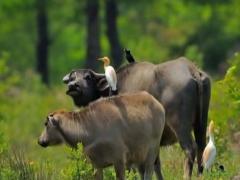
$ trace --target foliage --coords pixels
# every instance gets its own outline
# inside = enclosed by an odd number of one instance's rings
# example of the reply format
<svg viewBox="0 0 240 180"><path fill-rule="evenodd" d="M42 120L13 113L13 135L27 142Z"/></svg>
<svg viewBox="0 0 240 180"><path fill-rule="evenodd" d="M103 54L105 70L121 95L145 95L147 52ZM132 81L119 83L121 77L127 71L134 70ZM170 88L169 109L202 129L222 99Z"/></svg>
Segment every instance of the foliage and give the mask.
<svg viewBox="0 0 240 180"><path fill-rule="evenodd" d="M159 1L155 0L146 1L118 1L119 10L118 29L123 47L131 49L134 56L138 59L151 61L157 63L173 58L184 55L194 60L195 59L207 69L217 70L220 64L224 62L228 55L234 50L239 49L240 32L238 30L240 26L239 15L239 0L234 0L216 3L215 1L201 3L197 0L192 1L184 0L163 0ZM49 48L49 58L51 82L56 84L66 72L74 68L83 67L86 54L86 36L85 3L73 0L65 1L50 0L47 5L49 24L50 47ZM34 68L36 64L36 56L35 52L37 36L36 29L36 19L35 14L36 8L34 0L21 1L19 0L3 0L0 4L0 27L0 51L5 51L10 52L9 58L9 62L13 67L22 71L30 68ZM109 55L109 45L106 39L105 27L101 25L101 43L103 55ZM104 4L101 0L100 15L100 25L104 23Z"/></svg>
<svg viewBox="0 0 240 180"><path fill-rule="evenodd" d="M87 162L87 159L83 153L83 149L82 145L78 144L78 149L69 149L69 157L71 161L69 162L71 162L66 170L62 171L62 175L67 179L67 177L71 177L72 180L85 179L93 179L93 172L94 172L93 168L89 162Z"/></svg>
<svg viewBox="0 0 240 180"><path fill-rule="evenodd" d="M56 178L56 174L53 173L57 170L52 167L50 163L46 162L44 164L40 163L36 163L33 161L28 160L25 156L23 152L18 151L14 151L12 152L8 152L3 155L5 156L1 158L0 165L1 169L0 170L0 179L17 179L21 180L30 179L34 180L35 179L41 179L45 180L49 179Z"/></svg>
<svg viewBox="0 0 240 180"><path fill-rule="evenodd" d="M39 77L31 70L24 72L19 77L19 72L11 71L6 59L5 64L10 71L6 71L7 76L0 76L5 78L0 86L7 90L0 94L1 100L1 116L3 120L0 129L4 136L4 141L1 142L1 148L5 143L10 145L4 147L5 150L0 157L0 179L17 179L20 177L41 177L41 179L52 177L62 179L79 179L80 176L88 179L93 177L94 171L91 165L87 159L83 154L82 146L76 151L68 148L58 147L43 149L36 144L37 138L39 136L46 114L55 109L60 108L72 108L72 101L63 92L65 91L63 87L59 85L53 88L46 88L41 82ZM204 173L204 179L211 179L218 178L228 179L237 173L239 167L232 164L237 164L240 158L231 148L231 134L239 128L238 118L240 117L238 109L239 91L239 70L239 57L237 54L230 62L231 66L223 81L213 82L210 118L216 122L216 128L215 135L218 154L216 162L225 166L227 172L219 172L217 165L214 168L213 173ZM177 146L161 149L161 155L163 174L167 179L181 179L183 172L182 163L184 158L183 153L178 145ZM115 179L115 174L113 168L107 168L104 172L105 179ZM138 175L132 172L126 172L128 179L136 179ZM19 149L21 153L9 153L5 151L8 149ZM17 76L18 81L7 81L12 76ZM194 171L194 178L196 175L196 168ZM233 87L237 89L233 91Z"/></svg>
<svg viewBox="0 0 240 180"><path fill-rule="evenodd" d="M19 79L15 71L10 69L8 66L9 54L6 52L4 52L0 54L0 79L2 83L0 85L0 101L5 101L5 103L0 103L0 128L4 124L7 117L6 116L3 112L5 112L6 111L8 107L6 103L8 103L7 97L11 96L12 91L14 87L19 81ZM0 129L0 156L7 147L7 143L5 139L5 137L2 131L2 129Z"/></svg>
<svg viewBox="0 0 240 180"><path fill-rule="evenodd" d="M35 71L36 25L35 13L36 9L35 0L22 1L18 0L2 0L0 4L0 125L0 179L77 179L81 178L91 179L94 171L87 158L83 154L81 145L77 151L62 147L42 149L36 142L41 130L45 117L49 112L58 108L74 108L71 99L64 94L64 89L61 80L64 74L73 68L82 68L85 60L86 40L86 28L84 2L75 0L63 1L54 0L48 1L48 10L50 41L49 58L52 85L48 88L42 84L39 76ZM180 0L158 0L142 1L118 1L119 11L118 25L122 46L130 49L138 61L146 60L156 63L180 56L185 56L204 69L217 70L221 64L229 64L230 66L224 78L216 81L215 76L220 74L213 74L212 92L209 119L213 119L216 125L215 134L218 155L216 162L225 166L226 172L219 172L216 164L212 173L204 172L204 179L229 179L239 171L239 165L240 158L233 148L232 135L240 130L240 56L237 52L231 60L227 61L227 57L231 57L239 48L240 31L239 10L240 5L239 0L218 1ZM164 178L169 179L181 179L183 172L183 153L178 145L161 149L161 156ZM109 48L105 33L105 27L101 25L101 42L103 55L110 55ZM104 172L105 179L115 179L115 174L113 168L107 168ZM103 1L101 1L100 24L104 22ZM128 179L136 179L137 175L132 172L126 172ZM196 175L196 169L194 169L194 178ZM11 152L12 149L20 150Z"/></svg>
<svg viewBox="0 0 240 180"><path fill-rule="evenodd" d="M240 76L239 72L240 68L240 57L237 52L230 61L231 66L228 70L223 80L215 82L213 87L212 94L212 101L211 105L210 118L216 122L217 126L215 133L216 135L216 140L218 147L218 153L221 157L225 151L230 151L231 142L230 139L234 132L238 131L240 128L239 120L240 115L239 108L240 108L239 104L240 98L240 86L239 84Z"/></svg>
<svg viewBox="0 0 240 180"><path fill-rule="evenodd" d="M90 163L88 158L84 155L83 150L83 146L80 144L78 144L78 148L76 149L70 149L69 147L69 159L71 160L67 168L63 170L62 171L61 173L63 178L66 179L70 177L71 177L72 180L87 179L93 179L94 177L94 172L96 171ZM115 173L113 168L112 167L104 170L104 179L109 179L107 180L114 179L115 179ZM131 171L130 172L126 171L126 176L128 180L135 180L137 176L137 175L135 172Z"/></svg>

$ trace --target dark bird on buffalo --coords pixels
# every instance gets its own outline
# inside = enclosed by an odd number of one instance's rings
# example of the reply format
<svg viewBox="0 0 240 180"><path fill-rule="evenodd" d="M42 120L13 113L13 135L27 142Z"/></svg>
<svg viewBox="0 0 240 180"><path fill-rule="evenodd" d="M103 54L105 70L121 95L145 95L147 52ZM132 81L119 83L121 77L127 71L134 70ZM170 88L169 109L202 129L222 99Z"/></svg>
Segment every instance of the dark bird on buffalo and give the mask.
<svg viewBox="0 0 240 180"><path fill-rule="evenodd" d="M124 48L125 56L128 62L130 63L134 63L135 61L135 60L131 53L129 49Z"/></svg>

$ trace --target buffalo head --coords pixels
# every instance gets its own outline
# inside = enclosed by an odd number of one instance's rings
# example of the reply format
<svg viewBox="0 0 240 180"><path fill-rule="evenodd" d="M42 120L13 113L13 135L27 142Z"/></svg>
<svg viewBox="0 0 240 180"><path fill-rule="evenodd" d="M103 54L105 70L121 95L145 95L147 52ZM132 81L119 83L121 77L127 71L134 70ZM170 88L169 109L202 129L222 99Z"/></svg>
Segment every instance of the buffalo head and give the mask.
<svg viewBox="0 0 240 180"><path fill-rule="evenodd" d="M98 98L102 95L106 93L107 96L108 92L108 88L109 88L104 74L99 74L89 69L76 69L78 70L73 70L68 74L64 76L63 81L68 87L68 89L66 93L67 94L73 98L74 102L77 106L84 106L88 104L90 102Z"/></svg>

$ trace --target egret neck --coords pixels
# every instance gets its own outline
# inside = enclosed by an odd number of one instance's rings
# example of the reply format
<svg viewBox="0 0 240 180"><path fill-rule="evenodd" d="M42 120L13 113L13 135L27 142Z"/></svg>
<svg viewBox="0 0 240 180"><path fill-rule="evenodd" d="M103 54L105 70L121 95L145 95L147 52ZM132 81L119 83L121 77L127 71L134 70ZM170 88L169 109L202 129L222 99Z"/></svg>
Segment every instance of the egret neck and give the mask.
<svg viewBox="0 0 240 180"><path fill-rule="evenodd" d="M211 121L209 127L209 141L210 141L214 143L214 139L213 130L214 128L213 121Z"/></svg>

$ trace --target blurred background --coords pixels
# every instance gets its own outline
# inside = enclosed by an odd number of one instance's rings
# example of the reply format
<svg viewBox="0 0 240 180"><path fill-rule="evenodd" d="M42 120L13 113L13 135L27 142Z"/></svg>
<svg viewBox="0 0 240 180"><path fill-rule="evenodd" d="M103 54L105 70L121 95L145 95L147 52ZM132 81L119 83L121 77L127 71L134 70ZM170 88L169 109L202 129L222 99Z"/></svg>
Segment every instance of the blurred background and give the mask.
<svg viewBox="0 0 240 180"><path fill-rule="evenodd" d="M66 1L60 0L2 0L0 3L0 44L1 56L7 54L10 66L23 72L28 69L32 69L41 75L43 82L53 84L58 82L64 74L73 68L81 68L88 67L97 70L99 66L95 59L104 55L110 56L115 66L118 67L123 61L123 48L129 48L137 59L151 61L157 63L161 62L181 56L185 56L192 60L209 72L222 75L225 71L227 67L227 59L232 56L235 51L239 50L240 46L240 13L239 8L240 4L240 0L213 0L209 1L201 0L134 0L130 1L124 0L119 1L115 0L70 0Z"/></svg>
<svg viewBox="0 0 240 180"><path fill-rule="evenodd" d="M83 172L78 169L81 168L87 172L91 169L80 159L75 157L69 149L61 147L57 148L42 149L35 143L43 127L44 119L48 113L58 108L74 108L72 101L65 93L65 88L62 82L62 77L72 69L81 68L91 68L99 72L103 71L102 65L95 60L99 57L109 56L115 69L126 62L122 48L128 48L138 61L147 61L155 63L159 63L182 56L185 56L211 75L213 87L209 119L213 119L217 124L215 133L218 152L217 162L226 166L226 172L220 173L216 170L212 175L206 174L205 178L230 178L238 174L240 167L236 166L240 160L239 156L240 148L240 84L240 58L238 54L240 47L240 0L117 0L24 0L0 0L0 142L0 179L31 179L31 177L43 177L39 179L73 179ZM183 158L179 159L180 149L177 144L172 150L170 147L163 150L163 169L166 179L178 179L182 177ZM109 171L107 175L110 179L112 171Z"/></svg>

